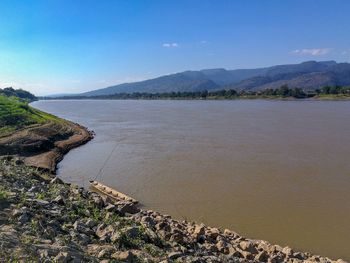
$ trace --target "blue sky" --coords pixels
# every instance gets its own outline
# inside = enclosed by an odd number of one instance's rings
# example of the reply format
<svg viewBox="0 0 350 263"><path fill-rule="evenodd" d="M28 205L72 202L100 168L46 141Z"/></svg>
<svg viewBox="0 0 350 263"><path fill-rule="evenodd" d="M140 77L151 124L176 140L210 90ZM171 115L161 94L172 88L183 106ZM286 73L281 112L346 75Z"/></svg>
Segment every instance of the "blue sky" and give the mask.
<svg viewBox="0 0 350 263"><path fill-rule="evenodd" d="M43 0L31 1L1 0L0 5L0 87L12 86L29 90L38 95L58 93L71 93L85 91L125 82L131 82L180 71L222 67L227 69L260 67L278 64L296 63L308 60L334 60L347 63L350 59L350 0L233 0L229 1L211 0L178 0L174 1L128 0L83 0Z"/></svg>

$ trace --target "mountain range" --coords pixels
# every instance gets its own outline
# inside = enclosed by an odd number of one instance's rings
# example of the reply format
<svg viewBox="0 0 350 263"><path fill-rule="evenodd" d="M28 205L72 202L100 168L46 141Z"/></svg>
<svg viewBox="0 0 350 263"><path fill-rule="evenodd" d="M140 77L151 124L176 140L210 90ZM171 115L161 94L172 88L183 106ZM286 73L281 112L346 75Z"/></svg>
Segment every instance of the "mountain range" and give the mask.
<svg viewBox="0 0 350 263"><path fill-rule="evenodd" d="M338 63L334 61L308 61L299 64L279 65L270 67L251 69L245 69L227 70L222 68L212 69L207 69L196 71L186 71L179 73L167 75L147 80L131 83L126 83L108 87L83 93L76 95L85 96L93 96L110 95L120 93L132 93L137 92L154 93L177 92L190 92L206 90L230 89L234 89L238 91L257 91L269 88L278 88L283 85L287 85L291 88L297 87L306 90L314 90L326 86L336 86L334 85L346 86L350 85L350 63Z"/></svg>

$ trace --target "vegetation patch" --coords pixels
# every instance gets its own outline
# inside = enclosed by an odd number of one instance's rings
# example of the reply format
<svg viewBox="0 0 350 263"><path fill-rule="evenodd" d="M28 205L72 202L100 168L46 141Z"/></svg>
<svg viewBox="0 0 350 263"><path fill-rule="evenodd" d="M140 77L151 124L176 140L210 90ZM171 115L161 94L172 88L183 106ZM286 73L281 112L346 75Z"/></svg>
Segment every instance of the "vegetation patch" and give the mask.
<svg viewBox="0 0 350 263"><path fill-rule="evenodd" d="M0 94L0 137L5 136L17 130L30 126L41 124L50 121L60 122L60 119L52 115L43 112L33 108L28 105L29 101L13 96L9 97Z"/></svg>

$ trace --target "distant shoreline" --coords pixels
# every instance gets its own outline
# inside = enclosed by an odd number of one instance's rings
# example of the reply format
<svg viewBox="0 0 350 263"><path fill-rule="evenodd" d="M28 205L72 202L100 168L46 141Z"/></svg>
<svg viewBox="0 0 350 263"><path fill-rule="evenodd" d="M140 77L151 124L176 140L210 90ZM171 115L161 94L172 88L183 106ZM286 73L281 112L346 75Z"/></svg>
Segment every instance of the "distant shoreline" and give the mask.
<svg viewBox="0 0 350 263"><path fill-rule="evenodd" d="M299 88L290 88L286 85L282 85L279 89L267 89L260 91L243 90L239 91L232 89L224 89L212 91L205 90L195 91L167 92L161 92L157 93L147 92L119 93L104 95L97 95L91 96L81 95L77 95L50 97L41 97L40 99L46 100L55 99L109 99L122 100L127 99L160 100L226 100L249 99L280 99L278 100L294 99L350 99L350 88L346 87L325 87L321 89L317 89L310 91L305 91Z"/></svg>
<svg viewBox="0 0 350 263"><path fill-rule="evenodd" d="M331 101L345 101L350 100L350 95L348 96L328 95L330 96L318 96L303 98L288 97L274 96L242 96L234 98L217 97L207 98L174 98L170 97L158 98L118 98L96 97L83 97L85 98L77 97L39 97L39 100L156 100L161 100L165 101L170 100L193 101L216 101L223 100L227 101L242 100L268 100L291 101L326 101L324 100Z"/></svg>

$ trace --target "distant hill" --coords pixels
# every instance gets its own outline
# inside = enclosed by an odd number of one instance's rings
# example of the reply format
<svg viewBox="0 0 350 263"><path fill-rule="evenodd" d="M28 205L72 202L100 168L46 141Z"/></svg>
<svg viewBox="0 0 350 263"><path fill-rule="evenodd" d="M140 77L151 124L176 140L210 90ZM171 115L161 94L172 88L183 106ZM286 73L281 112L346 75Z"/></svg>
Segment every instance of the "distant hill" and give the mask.
<svg viewBox="0 0 350 263"><path fill-rule="evenodd" d="M278 88L283 85L287 85L292 88L297 87L306 90L314 90L328 85L333 86L337 85L346 86L350 85L350 63L338 63L334 61L323 61L319 62L313 61L308 61L298 64L280 65L264 68L228 70L222 68L214 69L206 69L198 71L187 71L179 73L167 75L156 78L138 82L121 84L105 88L83 93L76 95L85 96L92 96L109 95L121 93L132 93L136 92L151 93L180 92L190 92L207 90L209 91L221 89L250 90L254 91L263 90L269 88Z"/></svg>

